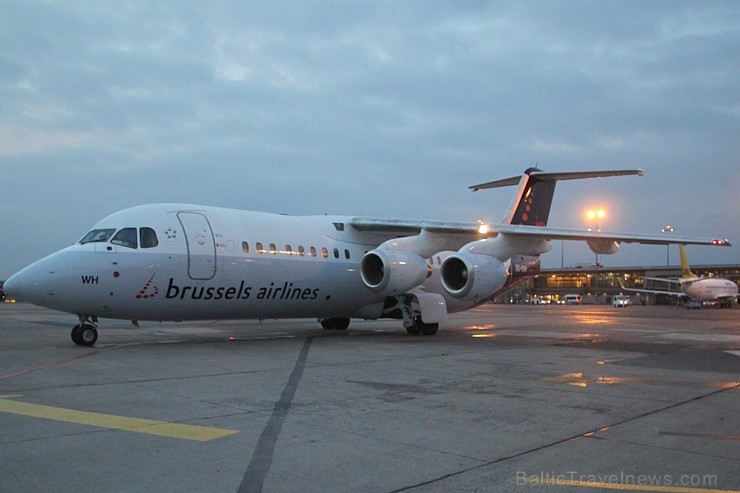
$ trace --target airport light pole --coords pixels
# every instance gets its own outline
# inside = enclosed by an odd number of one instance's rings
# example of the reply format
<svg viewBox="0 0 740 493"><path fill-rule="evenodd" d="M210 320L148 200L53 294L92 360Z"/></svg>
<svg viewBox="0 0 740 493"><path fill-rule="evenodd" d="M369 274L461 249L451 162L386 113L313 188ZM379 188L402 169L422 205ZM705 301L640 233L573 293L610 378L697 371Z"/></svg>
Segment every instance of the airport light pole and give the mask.
<svg viewBox="0 0 740 493"><path fill-rule="evenodd" d="M586 215L590 219L594 220L594 231L599 231L599 219L605 217L605 211L602 209L594 209L587 211ZM598 283L599 257L598 252L595 252L595 263L594 280L593 285L595 293L595 303L598 304Z"/></svg>
<svg viewBox="0 0 740 493"><path fill-rule="evenodd" d="M594 231L599 231L599 219L605 217L605 211L602 209L596 209L592 210L588 210L586 215L590 219L594 220L595 224ZM598 268L598 253L596 253L596 264Z"/></svg>
<svg viewBox="0 0 740 493"><path fill-rule="evenodd" d="M662 233L669 234L674 232L676 230L670 225L668 225L661 229ZM669 263L669 246L671 245L666 245L666 264L667 268L670 264Z"/></svg>

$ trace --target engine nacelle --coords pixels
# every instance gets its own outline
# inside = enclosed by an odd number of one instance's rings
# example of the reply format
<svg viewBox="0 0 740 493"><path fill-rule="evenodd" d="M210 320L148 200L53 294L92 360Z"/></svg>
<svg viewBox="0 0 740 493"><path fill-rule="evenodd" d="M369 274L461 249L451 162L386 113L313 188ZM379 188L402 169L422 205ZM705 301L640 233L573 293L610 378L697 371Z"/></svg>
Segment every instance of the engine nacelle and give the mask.
<svg viewBox="0 0 740 493"><path fill-rule="evenodd" d="M619 244L615 241L606 239L587 239L587 243L592 251L597 254L613 254L617 252L619 248Z"/></svg>
<svg viewBox="0 0 740 493"><path fill-rule="evenodd" d="M501 261L494 257L487 255L464 252L459 252L447 258L441 266L441 279L443 288L450 296L463 301L476 301L484 299L505 285L507 278L506 269Z"/></svg>
<svg viewBox="0 0 740 493"><path fill-rule="evenodd" d="M423 282L431 273L431 269L423 258L416 254L404 251L397 251L382 249L376 249L365 254L361 262L361 277L364 284L374 292L388 296L404 293Z"/></svg>

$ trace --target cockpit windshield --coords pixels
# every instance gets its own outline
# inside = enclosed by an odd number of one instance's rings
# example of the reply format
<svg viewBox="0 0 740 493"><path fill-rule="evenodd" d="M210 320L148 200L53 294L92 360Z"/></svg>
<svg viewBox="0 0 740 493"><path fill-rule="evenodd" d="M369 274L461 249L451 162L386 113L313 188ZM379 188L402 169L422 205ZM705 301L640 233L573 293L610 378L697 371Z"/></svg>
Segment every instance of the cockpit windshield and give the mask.
<svg viewBox="0 0 740 493"><path fill-rule="evenodd" d="M112 238L111 243L113 244L135 249L137 246L137 232L136 228L123 228L116 233L116 235Z"/></svg>
<svg viewBox="0 0 740 493"><path fill-rule="evenodd" d="M97 229L89 232L81 239L79 243L83 244L95 242L105 242L109 240L111 236L115 233L116 229Z"/></svg>
<svg viewBox="0 0 740 493"><path fill-rule="evenodd" d="M138 239L141 241L137 241L137 228L133 227L120 229L117 233L115 229L99 229L93 230L88 233L80 240L80 244L99 242L103 243L109 241L113 244L135 249L139 247L144 248L152 248L158 246L159 242L155 230L149 227L143 227L138 229Z"/></svg>

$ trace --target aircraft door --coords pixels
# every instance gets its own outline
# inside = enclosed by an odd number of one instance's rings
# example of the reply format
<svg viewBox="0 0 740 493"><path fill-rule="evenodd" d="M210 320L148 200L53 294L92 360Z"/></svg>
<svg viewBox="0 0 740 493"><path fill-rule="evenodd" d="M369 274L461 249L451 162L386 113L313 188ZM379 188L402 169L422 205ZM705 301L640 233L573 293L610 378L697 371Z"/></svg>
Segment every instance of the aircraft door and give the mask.
<svg viewBox="0 0 740 493"><path fill-rule="evenodd" d="M197 212L178 212L177 216L184 230L186 239L188 255L188 273L190 278L194 280L207 280L211 279L215 276L217 264L215 242L212 229L205 215Z"/></svg>

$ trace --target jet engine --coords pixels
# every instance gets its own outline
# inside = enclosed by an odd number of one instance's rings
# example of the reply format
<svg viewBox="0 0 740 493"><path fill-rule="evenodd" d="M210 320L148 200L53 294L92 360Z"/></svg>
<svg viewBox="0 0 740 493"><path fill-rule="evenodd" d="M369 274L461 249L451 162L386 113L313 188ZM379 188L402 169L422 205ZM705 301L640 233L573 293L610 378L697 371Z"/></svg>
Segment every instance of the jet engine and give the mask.
<svg viewBox="0 0 740 493"><path fill-rule="evenodd" d="M431 269L423 258L416 254L404 251L398 251L383 249L376 249L365 254L361 262L361 277L364 284L374 292L388 296L404 293L423 282L431 273Z"/></svg>
<svg viewBox="0 0 740 493"><path fill-rule="evenodd" d="M504 285L507 279L506 269L501 261L492 256L467 252L459 252L447 258L441 266L441 274L442 286L449 295L463 301L479 301L492 294Z"/></svg>
<svg viewBox="0 0 740 493"><path fill-rule="evenodd" d="M592 251L597 254L613 254L617 252L619 248L619 244L615 241L606 239L587 239L587 243Z"/></svg>

